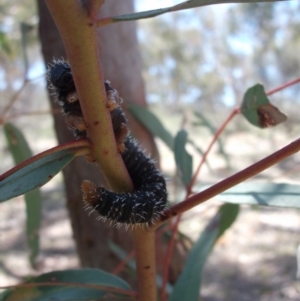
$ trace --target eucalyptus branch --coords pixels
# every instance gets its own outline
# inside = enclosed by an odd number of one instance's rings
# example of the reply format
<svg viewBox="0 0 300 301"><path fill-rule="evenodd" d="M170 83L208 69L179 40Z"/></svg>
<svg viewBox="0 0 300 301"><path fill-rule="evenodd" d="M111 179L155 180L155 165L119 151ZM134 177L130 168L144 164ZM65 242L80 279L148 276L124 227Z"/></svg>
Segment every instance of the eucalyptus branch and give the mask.
<svg viewBox="0 0 300 301"><path fill-rule="evenodd" d="M112 189L117 192L133 190L132 183L122 159L118 151L112 126L110 112L107 106L107 100L101 68L97 44L97 28L93 17L95 13L86 14L86 9L82 6L80 1L58 1L46 0L47 5L59 30L65 45L66 50L71 67L76 88L78 94L83 115L87 128L87 134L91 144L91 153L98 163Z"/></svg>
<svg viewBox="0 0 300 301"><path fill-rule="evenodd" d="M216 132L213 138L208 147L204 153L198 166L192 178L191 182L187 185L186 190L186 195L187 195L185 199L192 193L192 189L196 181L198 175L201 169L207 158L207 157L213 146L226 127L236 115L240 113L240 107L236 107L230 114L222 124ZM175 241L175 237L178 231L178 227L181 220L181 214L179 214L176 219L173 225L172 230L172 234L168 248L167 252L164 266L163 283L161 296L161 300L164 301L167 299L166 286L168 278L170 261L173 253L174 245ZM266 93L268 96L300 82L300 78L297 78L288 82Z"/></svg>
<svg viewBox="0 0 300 301"><path fill-rule="evenodd" d="M77 92L80 100L80 104L85 122L87 127L87 134L91 144L91 150L92 156L96 159L100 166L112 189L118 192L126 191L128 192L133 190L133 186L129 175L117 148L111 120L110 112L107 105L107 100L102 73L97 45L97 27L94 17L96 13L91 11L87 14L85 10L78 1L58 1L46 0L49 9L62 36L70 63ZM139 286L139 300L156 301L155 267L154 231L145 232L140 228L136 228L133 232L137 262L137 275Z"/></svg>
<svg viewBox="0 0 300 301"><path fill-rule="evenodd" d="M187 211L219 194L240 183L258 174L268 168L292 155L296 153L300 150L300 139L298 139L283 148L263 159L259 161L239 172L223 180L199 193L196 194L188 198L184 201L173 206L164 212L161 216L160 221L153 227L155 228L159 227L163 223L172 218Z"/></svg>
<svg viewBox="0 0 300 301"><path fill-rule="evenodd" d="M273 94L286 88L296 84L299 83L300 83L300 77L297 78L286 83L278 87L273 89L266 93L267 96L268 94L268 96Z"/></svg>
<svg viewBox="0 0 300 301"><path fill-rule="evenodd" d="M240 109L239 107L235 109L234 109L226 119L217 131L214 136L208 147L204 153L198 166L193 176L191 181L187 187L187 192L188 196L192 191L192 188L194 185L196 181L198 175L201 169L201 168L205 162L208 155L212 147L215 143L219 137L223 132L226 127L229 123L236 115L240 113Z"/></svg>
<svg viewBox="0 0 300 301"><path fill-rule="evenodd" d="M156 276L155 248L155 233L153 230L149 231L144 231L141 227L136 227L134 233L134 241L136 256L137 271L138 281L138 300L143 301L157 301Z"/></svg>

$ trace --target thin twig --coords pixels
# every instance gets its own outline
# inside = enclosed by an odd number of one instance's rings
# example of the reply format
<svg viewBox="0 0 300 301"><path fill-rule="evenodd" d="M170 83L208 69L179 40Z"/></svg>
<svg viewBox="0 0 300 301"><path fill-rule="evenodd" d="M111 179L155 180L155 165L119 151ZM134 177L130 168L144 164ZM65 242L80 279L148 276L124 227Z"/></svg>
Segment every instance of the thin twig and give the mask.
<svg viewBox="0 0 300 301"><path fill-rule="evenodd" d="M68 282L35 282L33 283L27 283L16 285L6 286L2 286L0 287L1 291L3 289L7 290L8 289L29 288L42 286L57 287L74 287L98 290L101 291L105 291L113 293L123 294L129 296L134 297L138 296L136 292L123 289L106 286L91 284L85 283L87 284Z"/></svg>
<svg viewBox="0 0 300 301"><path fill-rule="evenodd" d="M97 20L96 23L96 24L98 28L111 24L115 22L112 17L105 17L107 18L102 18Z"/></svg>
<svg viewBox="0 0 300 301"><path fill-rule="evenodd" d="M21 93L24 89L29 81L27 80L29 79L25 78L21 86L14 94L11 98L8 103L4 108L1 115L0 119L2 120L6 114L11 108L15 102L18 98Z"/></svg>
<svg viewBox="0 0 300 301"><path fill-rule="evenodd" d="M44 76L44 74L43 74L31 79L27 79L29 78L25 77L21 86L12 96L5 107L4 108L1 114L0 118L1 122L3 121L6 114L11 108L15 102L19 97L21 93L24 89L28 83L38 79Z"/></svg>
<svg viewBox="0 0 300 301"><path fill-rule="evenodd" d="M226 127L233 118L235 116L240 113L240 106L232 111L225 121L220 127L215 134L212 140L207 149L204 153L202 157L201 161L196 171L193 176L191 181L187 188L188 194L190 194L195 183L198 175L201 169L201 168L205 162L208 155L212 147ZM300 77L296 79L288 82L266 93L269 96L277 92L293 85L299 82L300 82Z"/></svg>
<svg viewBox="0 0 300 301"><path fill-rule="evenodd" d="M266 95L270 96L271 95L286 88L291 86L295 84L300 82L300 77L298 78L297 78L282 85L266 93Z"/></svg>
<svg viewBox="0 0 300 301"><path fill-rule="evenodd" d="M202 157L201 161L198 166L195 173L194 174L191 181L187 187L187 193L189 196L192 192L192 187L193 187L195 183L202 166L205 162L208 155L213 146L221 134L229 123L236 115L240 113L240 109L239 107L234 109L223 123L216 132L213 138L208 147L204 153Z"/></svg>
<svg viewBox="0 0 300 301"><path fill-rule="evenodd" d="M159 227L161 224L174 217L185 212L202 203L227 190L232 187L256 175L279 162L296 153L300 150L300 139L296 139L296 140L274 153L259 161L237 173L215 184L201 192L191 197L180 203L173 206L167 210L161 215L161 219L155 226L155 228Z"/></svg>
<svg viewBox="0 0 300 301"><path fill-rule="evenodd" d="M180 224L182 214L178 215L175 221L174 225L172 229L172 233L165 258L165 260L163 272L163 281L161 293L161 301L166 301L167 299L167 289L166 291L169 275L169 269L171 260L174 250L175 242L175 238L178 232L179 222Z"/></svg>
<svg viewBox="0 0 300 301"><path fill-rule="evenodd" d="M122 271L123 271L128 262L135 256L135 252L134 249L130 251L127 255L119 264L111 273L115 275L117 275Z"/></svg>

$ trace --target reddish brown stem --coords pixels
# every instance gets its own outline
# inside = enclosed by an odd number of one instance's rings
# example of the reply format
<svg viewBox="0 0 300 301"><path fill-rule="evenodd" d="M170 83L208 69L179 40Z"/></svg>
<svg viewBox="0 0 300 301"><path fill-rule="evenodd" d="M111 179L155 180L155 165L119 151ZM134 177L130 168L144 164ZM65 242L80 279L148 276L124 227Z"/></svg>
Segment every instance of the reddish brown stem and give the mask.
<svg viewBox="0 0 300 301"><path fill-rule="evenodd" d="M277 92L293 85L300 82L300 77L298 78L297 78L282 85L272 90L271 90L265 94L269 96Z"/></svg>
<svg viewBox="0 0 300 301"><path fill-rule="evenodd" d="M204 153L200 162L194 174L190 183L186 188L187 198L192 192L192 188L194 185L201 169L206 160L208 155L216 141L229 123L236 115L240 113L240 107L233 110L222 125L219 128L215 134L207 149ZM172 230L172 234L168 248L164 268L163 283L161 299L164 301L167 299L166 290L166 286L168 278L169 267L174 247L175 237L178 231L178 227L181 219L181 214L179 214L175 222ZM300 82L300 78L298 78L268 92L265 94L270 95L294 84Z"/></svg>
<svg viewBox="0 0 300 301"><path fill-rule="evenodd" d="M137 296L137 293L133 291L106 286L89 284L88 283L84 284L68 282L36 282L34 283L24 283L24 284L8 286L0 287L1 291L2 289L6 289L29 288L42 286L57 287L73 287L90 289L102 291L104 290L113 293L123 294L128 296L135 297Z"/></svg>
<svg viewBox="0 0 300 301"><path fill-rule="evenodd" d="M122 271L123 271L127 263L134 257L135 253L135 252L133 249L132 251L127 254L127 255L120 263L112 272L112 274L117 275Z"/></svg>
<svg viewBox="0 0 300 301"><path fill-rule="evenodd" d="M164 215L161 216L161 220L154 227L158 227L169 219L185 212L221 193L238 184L258 174L268 168L281 161L294 154L300 150L300 139L295 140L295 141L274 153L250 166L239 172L223 180L203 191L189 198L182 202L173 206L164 212Z"/></svg>
<svg viewBox="0 0 300 301"><path fill-rule="evenodd" d="M204 153L202 157L201 161L195 173L194 174L190 183L187 187L187 195L190 195L192 192L192 187L193 187L195 183L199 173L202 167L205 162L208 155L212 147L217 140L228 124L234 117L235 116L240 113L240 108L238 107L233 110L222 125L220 127L215 134L207 149Z"/></svg>
<svg viewBox="0 0 300 301"><path fill-rule="evenodd" d="M174 249L175 243L175 239L176 235L178 232L178 227L181 220L181 216L183 216L181 214L177 216L176 220L172 229L172 234L168 247L167 253L165 259L164 267L163 272L163 281L161 295L161 301L166 301L167 299L167 293L166 289L168 281L169 275L169 270L170 264Z"/></svg>
<svg viewBox="0 0 300 301"><path fill-rule="evenodd" d="M227 125L233 118L236 115L240 112L240 108L235 108L230 114L223 124L220 127L215 134L212 140L207 149L204 153L202 157L201 161L195 173L194 174L190 183L186 188L186 199L192 192L192 188L194 185L201 168L205 162L208 155L212 147L219 137ZM176 220L173 227L172 231L172 235L169 244L166 256L164 267L163 282L161 298L162 301L167 301L166 287L168 279L169 268L174 248L175 242L175 238L178 231L178 227L181 220L181 215L179 215Z"/></svg>
<svg viewBox="0 0 300 301"><path fill-rule="evenodd" d="M194 174L190 183L187 187L187 191L188 195L192 193L192 188L194 185L198 175L202 167L205 162L208 155L212 147L217 140L228 124L233 118L236 115L240 113L240 106L232 111L228 117L225 121L220 127L215 134L212 140L207 149L204 153L202 157L201 161L195 173ZM266 93L268 96L273 94L288 87L300 82L300 77L296 79L286 83Z"/></svg>
<svg viewBox="0 0 300 301"><path fill-rule="evenodd" d="M4 108L1 114L1 120L3 119L6 114L10 109L18 98L21 93L26 86L29 81L26 77L23 82L21 87L15 93L11 98L8 103Z"/></svg>

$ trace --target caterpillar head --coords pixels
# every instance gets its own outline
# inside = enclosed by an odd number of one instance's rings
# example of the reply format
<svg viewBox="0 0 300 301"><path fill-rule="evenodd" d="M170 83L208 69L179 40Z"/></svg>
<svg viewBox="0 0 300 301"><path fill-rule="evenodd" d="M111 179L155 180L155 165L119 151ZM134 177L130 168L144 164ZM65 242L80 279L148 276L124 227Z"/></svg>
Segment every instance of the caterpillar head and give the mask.
<svg viewBox="0 0 300 301"><path fill-rule="evenodd" d="M47 76L52 85L57 89L61 91L67 91L74 87L74 85L72 73L69 64L62 61L55 61L54 64L55 68L50 68L49 67Z"/></svg>

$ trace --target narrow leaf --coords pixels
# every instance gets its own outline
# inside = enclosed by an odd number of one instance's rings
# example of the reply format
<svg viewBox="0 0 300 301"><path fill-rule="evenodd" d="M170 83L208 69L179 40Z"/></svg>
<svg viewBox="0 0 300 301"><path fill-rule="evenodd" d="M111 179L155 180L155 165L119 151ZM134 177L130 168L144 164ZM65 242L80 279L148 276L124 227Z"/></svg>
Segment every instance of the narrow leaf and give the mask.
<svg viewBox="0 0 300 301"><path fill-rule="evenodd" d="M129 21L143 19L150 18L161 15L165 13L170 12L170 6L169 8L165 8L152 10L141 12L134 13L111 17L113 22L125 21Z"/></svg>
<svg viewBox="0 0 300 301"><path fill-rule="evenodd" d="M179 169L181 178L184 184L187 185L190 183L192 177L193 165L193 159L191 155L187 152L185 147L187 142L187 132L184 130L180 130L175 137L174 148L175 161L178 168Z"/></svg>
<svg viewBox="0 0 300 301"><path fill-rule="evenodd" d="M216 197L216 199L222 201L235 204L249 204L275 207L296 208L300 208L300 185L296 185L283 183L271 183L251 182L247 182L238 185L224 192Z"/></svg>
<svg viewBox="0 0 300 301"><path fill-rule="evenodd" d="M35 267L35 260L38 255L39 251L39 233L41 221L41 216L42 198L41 193L39 189L35 189L25 194L26 214L26 228L27 242L30 249L29 260L32 267Z"/></svg>
<svg viewBox="0 0 300 301"><path fill-rule="evenodd" d="M148 11L134 13L117 16L115 16L111 18L113 22L124 21L138 20L141 19L150 18L161 15L165 13L183 10L210 5L226 3L249 3L270 2L274 2L274 0L189 0L173 6L165 8L152 10ZM288 1L286 0L276 0L279 1Z"/></svg>
<svg viewBox="0 0 300 301"><path fill-rule="evenodd" d="M230 228L230 227L236 219L238 215L240 208L240 206L236 204L225 204L221 206L219 210L220 218L219 227L218 238L222 236L227 229Z"/></svg>
<svg viewBox="0 0 300 301"><path fill-rule="evenodd" d="M261 84L257 84L247 90L244 96L241 108L241 112L248 121L252 124L258 127L263 128L274 126L287 120L287 116L279 111L279 109L272 105L269 100L264 90L264 88Z"/></svg>
<svg viewBox="0 0 300 301"><path fill-rule="evenodd" d="M74 158L74 154L67 153L63 152L59 152L51 155L49 157L43 158L19 170L0 182L0 202L4 201L23 194L43 185L49 181L64 167Z"/></svg>
<svg viewBox="0 0 300 301"><path fill-rule="evenodd" d="M158 118L148 109L144 107L136 105L129 105L128 108L129 112L145 126L152 134L153 135L160 138L171 150L173 150L174 144L174 139L172 135L170 133L164 126Z"/></svg>
<svg viewBox="0 0 300 301"><path fill-rule="evenodd" d="M30 251L29 259L32 267L36 266L35 265L35 260L39 252L39 232L41 220L41 205L42 199L41 194L39 188L25 194L26 214L26 229L27 241ZM4 124L4 130L7 141L12 155L14 160L15 164L18 164L32 156L32 153L26 140L23 134L17 127L10 123Z"/></svg>
<svg viewBox="0 0 300 301"><path fill-rule="evenodd" d="M7 123L3 126L5 134L9 147L16 165L17 164L18 164L32 156L32 153L26 140L22 132L14 125L10 123Z"/></svg>
<svg viewBox="0 0 300 301"><path fill-rule="evenodd" d="M175 284L172 294L169 300L172 301L180 301L185 300L194 301L198 301L201 284L202 271L205 263L216 241L232 224L236 218L238 211L237 206L233 207L234 206L223 205L207 225L197 241L189 253L184 270Z"/></svg>
<svg viewBox="0 0 300 301"><path fill-rule="evenodd" d="M28 24L24 22L21 22L20 24L21 42L22 49L23 55L23 60L25 72L26 76L29 68L28 53L27 54L28 50L27 40L28 32L32 30L33 28L33 26Z"/></svg>
<svg viewBox="0 0 300 301"><path fill-rule="evenodd" d="M130 291L130 288L126 282L116 276L100 270L86 268L88 269L73 270L57 271L44 274L28 281L25 283L46 283L49 285L31 286L23 286L8 290L2 297L1 301L14 301L18 300L27 301L47 301L51 300L60 301L71 301L98 300L110 292L109 288L112 288L126 290Z"/></svg>
<svg viewBox="0 0 300 301"><path fill-rule="evenodd" d="M63 168L76 156L90 154L89 142L86 140L78 140L64 145L58 146L26 160L0 176L0 202L2 202L9 199L23 194L43 185L49 181Z"/></svg>

